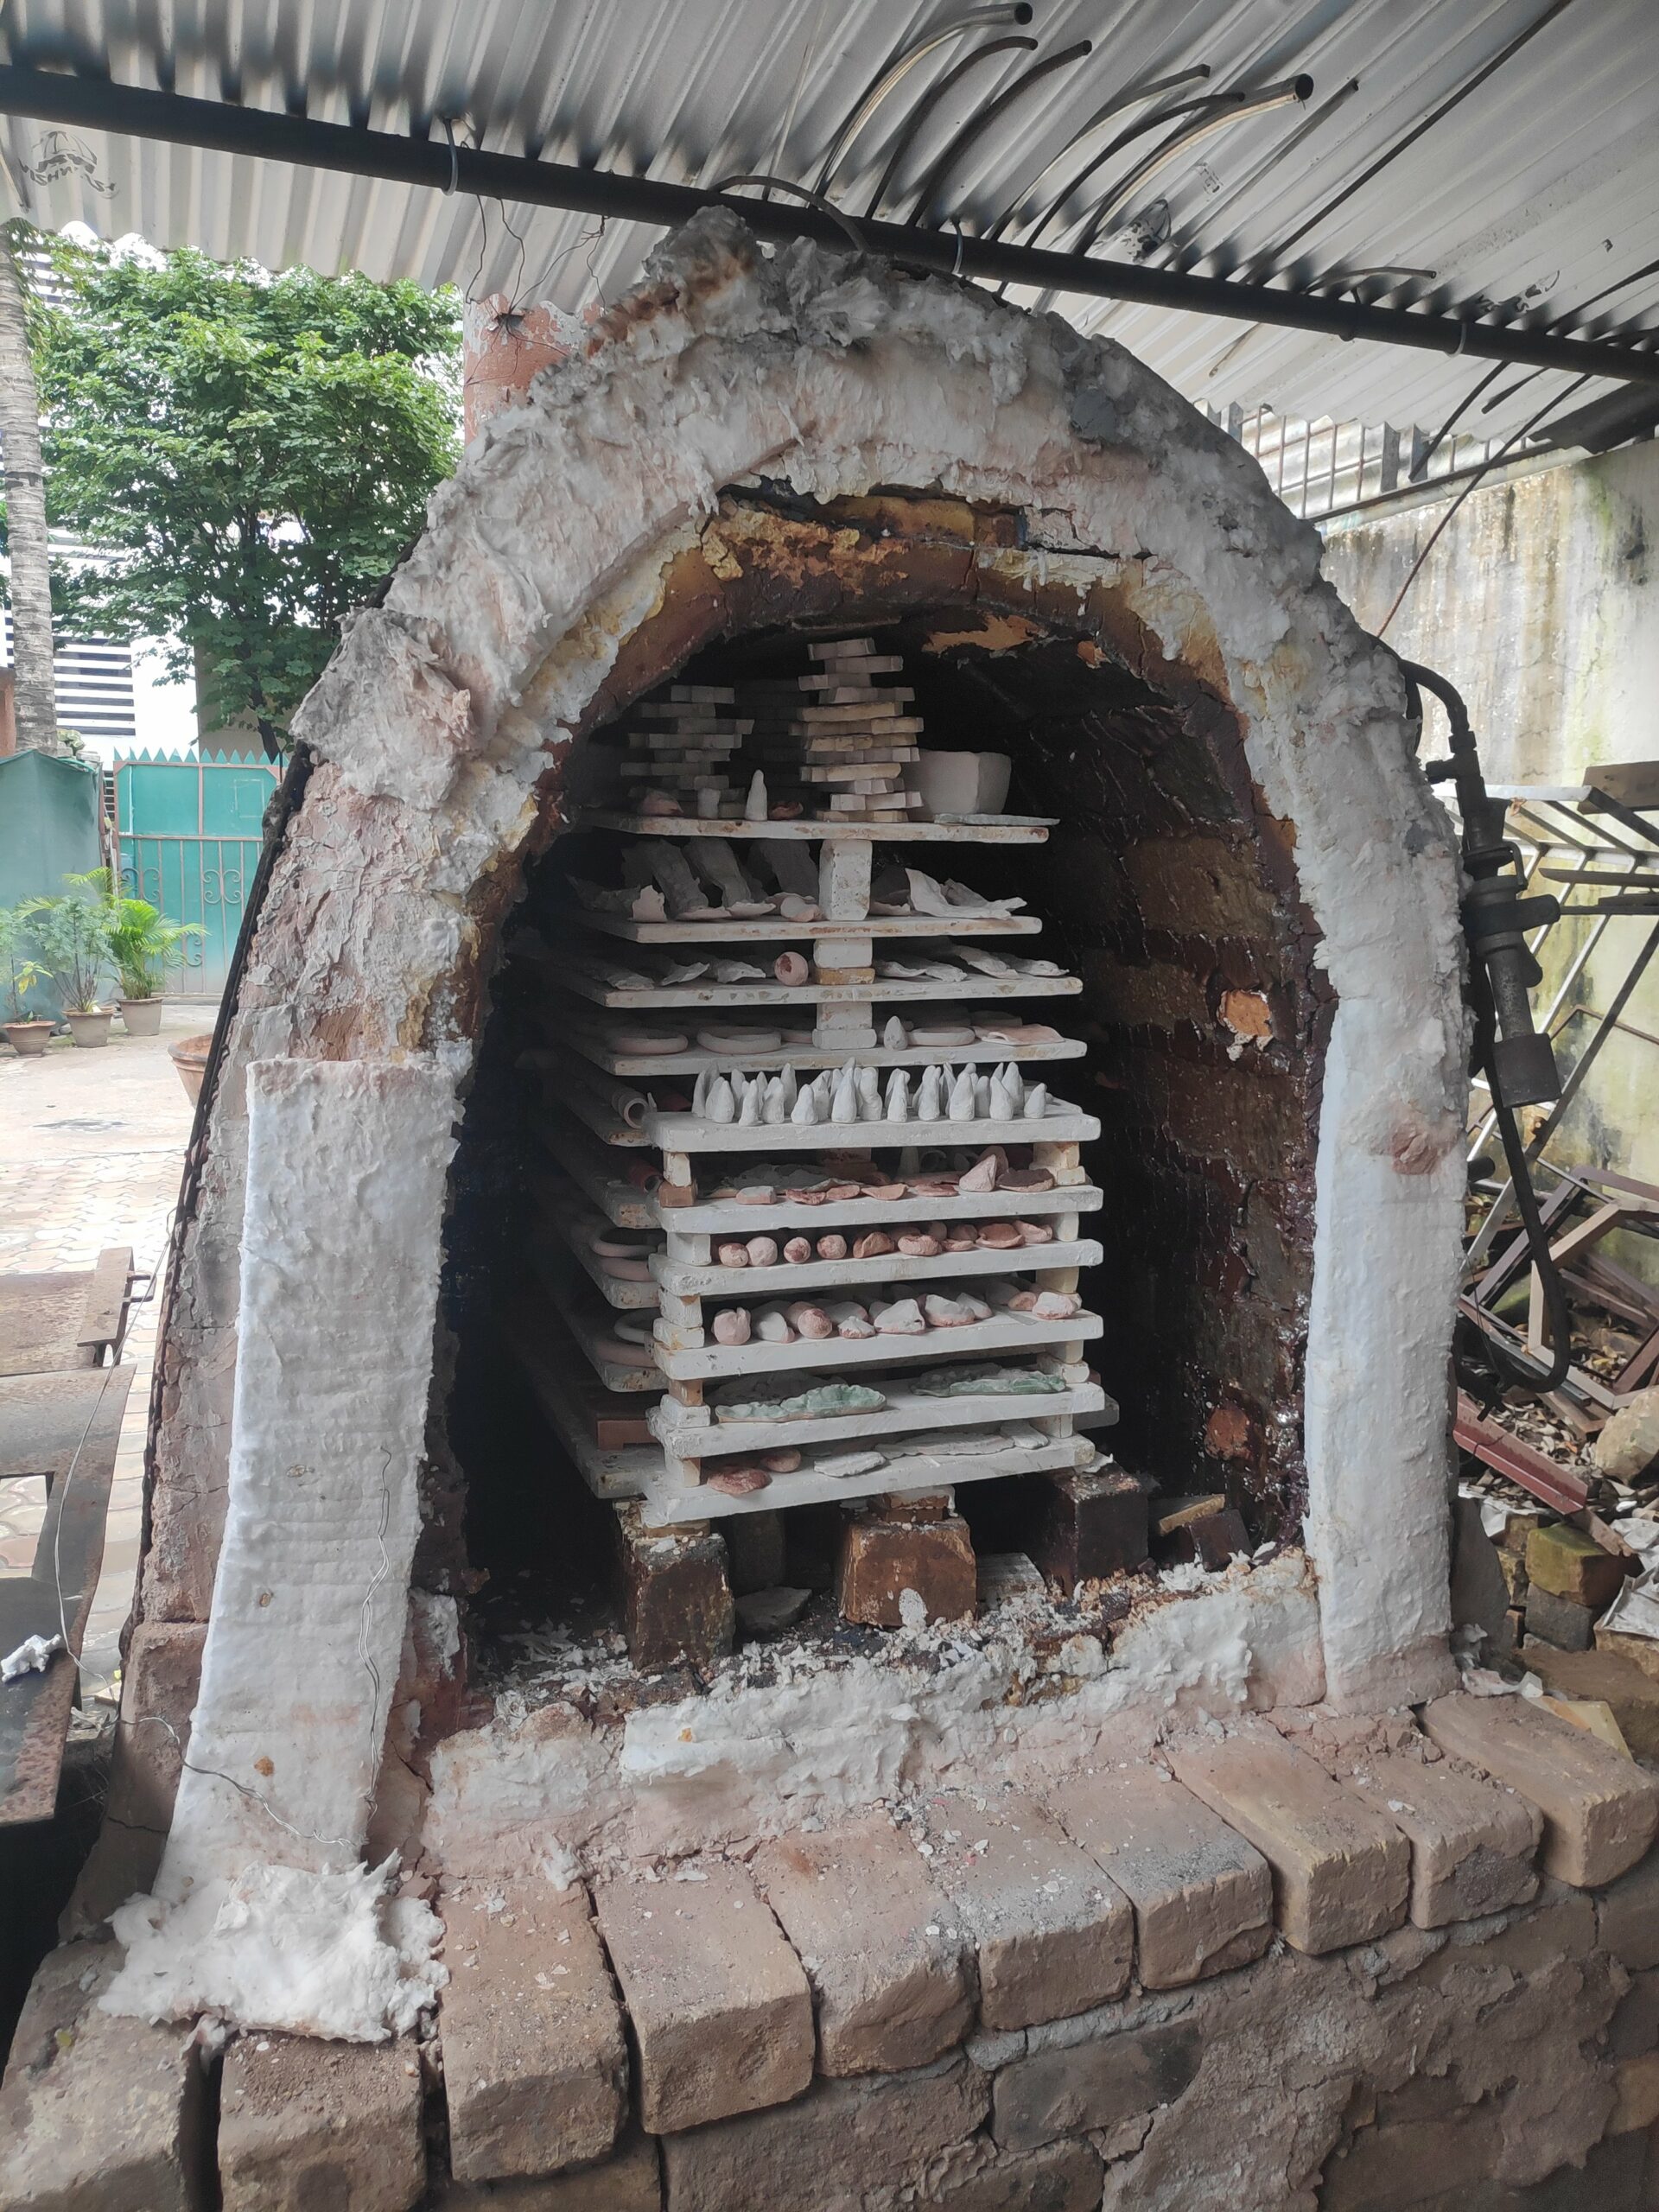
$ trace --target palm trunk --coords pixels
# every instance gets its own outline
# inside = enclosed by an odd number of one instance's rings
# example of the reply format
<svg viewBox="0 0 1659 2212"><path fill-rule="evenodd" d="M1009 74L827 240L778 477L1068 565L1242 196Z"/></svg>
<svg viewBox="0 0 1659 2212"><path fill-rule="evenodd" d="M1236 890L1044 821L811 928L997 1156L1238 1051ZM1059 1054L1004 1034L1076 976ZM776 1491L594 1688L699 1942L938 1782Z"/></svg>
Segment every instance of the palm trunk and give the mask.
<svg viewBox="0 0 1659 2212"><path fill-rule="evenodd" d="M11 234L0 231L0 440L3 444L3 481L9 529L16 743L20 750L32 747L52 753L60 750L54 675L49 562L39 426L39 404L27 327L24 294L14 257Z"/></svg>

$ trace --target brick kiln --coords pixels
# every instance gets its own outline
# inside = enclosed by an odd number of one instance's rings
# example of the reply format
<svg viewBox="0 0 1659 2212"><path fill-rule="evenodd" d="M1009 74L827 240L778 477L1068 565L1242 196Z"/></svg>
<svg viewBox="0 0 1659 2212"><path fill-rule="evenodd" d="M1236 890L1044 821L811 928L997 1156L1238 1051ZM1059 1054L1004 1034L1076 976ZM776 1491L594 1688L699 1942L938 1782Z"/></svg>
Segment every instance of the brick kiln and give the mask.
<svg viewBox="0 0 1659 2212"><path fill-rule="evenodd" d="M1596 2143L1614 2105L1602 2033L1629 1967L1659 1960L1643 1853L1655 1814L1645 1776L1448 1691L1446 1363L1459 1246L1464 1046L1454 856L1412 755L1400 674L1319 580L1319 539L1273 501L1254 462L1122 353L959 287L803 248L769 257L724 217L694 226L568 359L478 436L419 543L315 690L193 1159L159 1370L150 1509L110 1818L74 1909L95 1942L48 1961L20 2044L27 2204L105 2201L51 2190L111 2082L125 2084L124 2159L156 2204L193 2202L201 2069L169 2021L228 2025L216 2147L226 2205L477 2203L690 2207L1313 2204L1371 2204L1408 2125L1473 2128L1483 2169L1527 2183Z"/></svg>

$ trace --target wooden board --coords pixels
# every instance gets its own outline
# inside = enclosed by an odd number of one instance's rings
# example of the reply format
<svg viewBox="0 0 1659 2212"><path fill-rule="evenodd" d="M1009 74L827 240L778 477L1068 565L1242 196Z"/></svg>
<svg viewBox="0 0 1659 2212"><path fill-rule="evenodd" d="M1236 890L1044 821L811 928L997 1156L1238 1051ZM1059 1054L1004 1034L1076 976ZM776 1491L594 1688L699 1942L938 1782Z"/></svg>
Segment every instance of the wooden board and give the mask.
<svg viewBox="0 0 1659 2212"><path fill-rule="evenodd" d="M653 1433L678 1457L699 1460L831 1442L854 1447L868 1438L955 1427L993 1427L1012 1421L1030 1422L1106 1414L1109 1421L1116 1420L1116 1408L1096 1383L1083 1383L1044 1396L993 1395L967 1398L935 1399L899 1388L885 1390L888 1403L880 1411L791 1421L711 1422L702 1427L685 1423L675 1402L659 1401L649 1416Z"/></svg>
<svg viewBox="0 0 1659 2212"><path fill-rule="evenodd" d="M705 821L687 816L648 817L608 809L586 809L578 813L571 825L574 829L603 828L638 836L683 837L687 836L815 841L827 840L1020 845L1042 843L1058 817L963 816L888 823L801 818L757 823L728 819Z"/></svg>
<svg viewBox="0 0 1659 2212"><path fill-rule="evenodd" d="M564 1042L605 1073L623 1078L682 1075L692 1080L705 1068L724 1071L778 1071L788 1065L801 1072L842 1065L849 1052L810 1045L760 1052L715 1052L694 1045L682 1053L645 1056L622 1055L611 1052L596 1032L582 1028L574 1018ZM897 1067L917 1069L939 1063L953 1068L964 1065L996 1065L1007 1062L1052 1062L1084 1058L1088 1049L1084 1040L1060 1037L1051 1042L1017 1046L988 1040L955 1046L859 1047L854 1056L861 1065L889 1070ZM567 1052L530 1049L521 1055L521 1065L557 1067L564 1063Z"/></svg>
<svg viewBox="0 0 1659 2212"><path fill-rule="evenodd" d="M1028 915L981 917L968 912L950 920L931 916L873 916L862 920L787 921L775 916L755 919L640 922L626 917L579 908L568 910L562 918L568 925L579 925L629 942L647 944L701 944L714 948L724 944L881 938L936 940L962 938L1037 936L1043 927L1039 918Z"/></svg>
<svg viewBox="0 0 1659 2212"><path fill-rule="evenodd" d="M1083 1311L1065 1321L1042 1322L1015 1315L946 1330L931 1329L918 1335L804 1340L779 1345L757 1340L733 1347L709 1341L701 1347L671 1351L659 1338L657 1357L664 1374L677 1381L709 1380L753 1374L850 1370L912 1360L935 1365L950 1360L986 1357L1008 1352L1046 1352L1055 1345L1098 1338L1104 1326L1100 1316ZM867 1262L866 1289L871 1288Z"/></svg>
<svg viewBox="0 0 1659 2212"><path fill-rule="evenodd" d="M118 1346L124 1332L127 1298L132 1275L132 1249L129 1248L106 1248L99 1255L88 1281L79 1344L100 1352L106 1347Z"/></svg>
<svg viewBox="0 0 1659 2212"><path fill-rule="evenodd" d="M853 1294L879 1281L883 1288L891 1283L1035 1272L1046 1269L1093 1267L1103 1262L1103 1247L1091 1240L1026 1246L1011 1251L982 1250L918 1258L895 1253L874 1258L809 1262L762 1268L691 1265L658 1254L651 1262L656 1280L663 1289L681 1297L737 1298L765 1301L798 1296L814 1289L840 1289Z"/></svg>
<svg viewBox="0 0 1659 2212"><path fill-rule="evenodd" d="M1077 995L1082 990L1081 980L1071 976L998 977L968 974L960 982L935 980L906 981L878 977L870 984L849 985L697 982L687 985L624 988L609 986L565 966L559 970L562 987L595 1004L613 1009L753 1007L798 1010L810 1016L820 1005L862 1005L874 1002L956 1004L969 1001L1002 1000Z"/></svg>
<svg viewBox="0 0 1659 2212"><path fill-rule="evenodd" d="M99 1363L97 1349L80 1344L89 1274L79 1269L0 1276L0 1376L34 1375L95 1367Z"/></svg>
<svg viewBox="0 0 1659 2212"><path fill-rule="evenodd" d="M766 1155L948 1146L982 1151L992 1146L1085 1142L1099 1137L1100 1125L1096 1118L1073 1109L1034 1121L890 1122L824 1122L808 1126L719 1124L690 1114L650 1112L645 1116L644 1140L664 1151L683 1154L757 1153Z"/></svg>
<svg viewBox="0 0 1659 2212"><path fill-rule="evenodd" d="M649 1196L615 1173L616 1163L583 1128L561 1114L532 1115L530 1131L601 1213L615 1226L636 1229L660 1226Z"/></svg>
<svg viewBox="0 0 1659 2212"><path fill-rule="evenodd" d="M643 1280L625 1280L607 1274L587 1242L582 1231L611 1226L584 1207L580 1213L561 1212L556 1205L550 1206L543 1217L547 1224L547 1243L533 1236L529 1246L530 1255L538 1265L575 1262L608 1306L619 1311L655 1311L658 1302L658 1285L650 1275Z"/></svg>
<svg viewBox="0 0 1659 2212"><path fill-rule="evenodd" d="M601 1309L589 1307L581 1298L556 1282L543 1277L563 1322L606 1389L622 1395L658 1395L665 1389L664 1376L658 1367L636 1368L619 1364L606 1357L600 1346L607 1331L607 1316Z"/></svg>
<svg viewBox="0 0 1659 2212"><path fill-rule="evenodd" d="M1096 1447L1087 1437L1058 1438L1045 1446L1012 1447L1001 1453L915 1454L896 1453L880 1468L856 1477L837 1478L817 1474L809 1468L775 1477L765 1490L733 1498L705 1484L682 1486L671 1482L663 1469L660 1452L643 1489L652 1522L664 1525L813 1503L849 1503L861 1497L932 1491L973 1482L1084 1467L1093 1460Z"/></svg>
<svg viewBox="0 0 1659 2212"><path fill-rule="evenodd" d="M813 1235L831 1229L887 1228L899 1223L1039 1217L1056 1213L1097 1211L1105 1204L1103 1192L1090 1184L1058 1186L1046 1192L999 1192L946 1198L906 1198L899 1200L857 1198L813 1206L786 1201L761 1205L709 1198L688 1207L664 1207L650 1200L647 1219L672 1234L721 1236L784 1232Z"/></svg>

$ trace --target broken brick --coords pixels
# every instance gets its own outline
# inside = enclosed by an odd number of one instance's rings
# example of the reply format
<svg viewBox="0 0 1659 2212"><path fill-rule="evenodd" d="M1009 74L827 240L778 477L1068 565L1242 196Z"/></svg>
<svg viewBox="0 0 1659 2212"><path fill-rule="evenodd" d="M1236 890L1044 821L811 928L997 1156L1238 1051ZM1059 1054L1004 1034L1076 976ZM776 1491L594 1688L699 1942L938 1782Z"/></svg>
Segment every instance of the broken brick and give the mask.
<svg viewBox="0 0 1659 2212"><path fill-rule="evenodd" d="M867 1625L893 1628L906 1624L901 1600L907 1591L918 1593L928 1622L971 1618L976 1608L976 1571L972 1541L966 1522L954 1514L924 1521L897 1520L861 1512L849 1519L842 1534L838 1580L838 1605L845 1619Z"/></svg>

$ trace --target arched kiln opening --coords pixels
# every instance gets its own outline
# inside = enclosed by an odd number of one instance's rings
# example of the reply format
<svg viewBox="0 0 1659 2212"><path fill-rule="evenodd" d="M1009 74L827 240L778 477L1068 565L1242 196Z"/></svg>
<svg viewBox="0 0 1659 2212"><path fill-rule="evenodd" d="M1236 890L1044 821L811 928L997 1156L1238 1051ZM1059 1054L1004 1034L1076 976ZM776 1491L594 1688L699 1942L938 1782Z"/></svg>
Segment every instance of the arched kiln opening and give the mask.
<svg viewBox="0 0 1659 2212"><path fill-rule="evenodd" d="M448 1447L462 1485L445 1515L483 1589L478 1618L512 1638L529 1623L626 1627L644 1661L708 1657L731 1633L725 1574L757 1626L773 1618L760 1590L812 1591L806 1622L898 1619L895 1591L860 1598L848 1553L873 1517L906 1530L900 1569L935 1618L973 1605L973 1557L1035 1560L1055 1593L1103 1623L1125 1612L1143 1570L1295 1536L1306 1510L1301 1402L1320 1070L1332 998L1313 981L1314 930L1298 899L1291 837L1253 788L1232 705L1203 660L1166 659L1116 598L1111 563L1029 556L1014 515L898 493L823 508L797 499L728 499L721 523L742 551L730 577L686 583L633 637L573 757L505 937L452 1179L444 1282ZM737 1497L709 1475L765 1475L775 1455L747 1449L664 1471L664 1423L751 1390L774 1404L802 1375L886 1394L975 1358L1068 1376L1076 1416L980 1422L927 1466L867 1412L766 1433L802 1463ZM981 1087L1007 1067L1047 1090L1053 1128L1082 1142L1034 1150L1033 1126L996 1144L950 1117L964 1068ZM799 1088L851 1064L911 1117L899 1141L874 1143L826 1110L816 1141L794 1113ZM857 1173L823 1151L859 1155L877 1194L776 1218L750 1196L780 1162L775 1128L798 1179ZM950 823L939 753L1005 760L1010 786L978 820ZM939 1199L949 1181L997 1148L1029 1187L1057 1160L1080 1191ZM664 1130L696 1122L719 1150L691 1155L692 1211L666 1207ZM710 1127L710 1082L759 1078L753 1128ZM873 873L837 923L822 863L856 871L861 848ZM1011 1319L1010 1291L1057 1294L1054 1319ZM878 1311L916 1298L924 1328L887 1334ZM653 1611L648 1582L673 1573L694 1593ZM947 882L992 907L927 912ZM759 771L774 820L738 820ZM942 1069L938 1120L919 1120L928 1066ZM641 816L645 791L675 794L683 816ZM827 1340L801 1334L803 1305L834 1325ZM645 1495L619 1542L615 1500ZM724 819L696 822L699 778ZM1020 1434L1034 1471L990 1443ZM814 817L832 791L840 818L828 831Z"/></svg>

